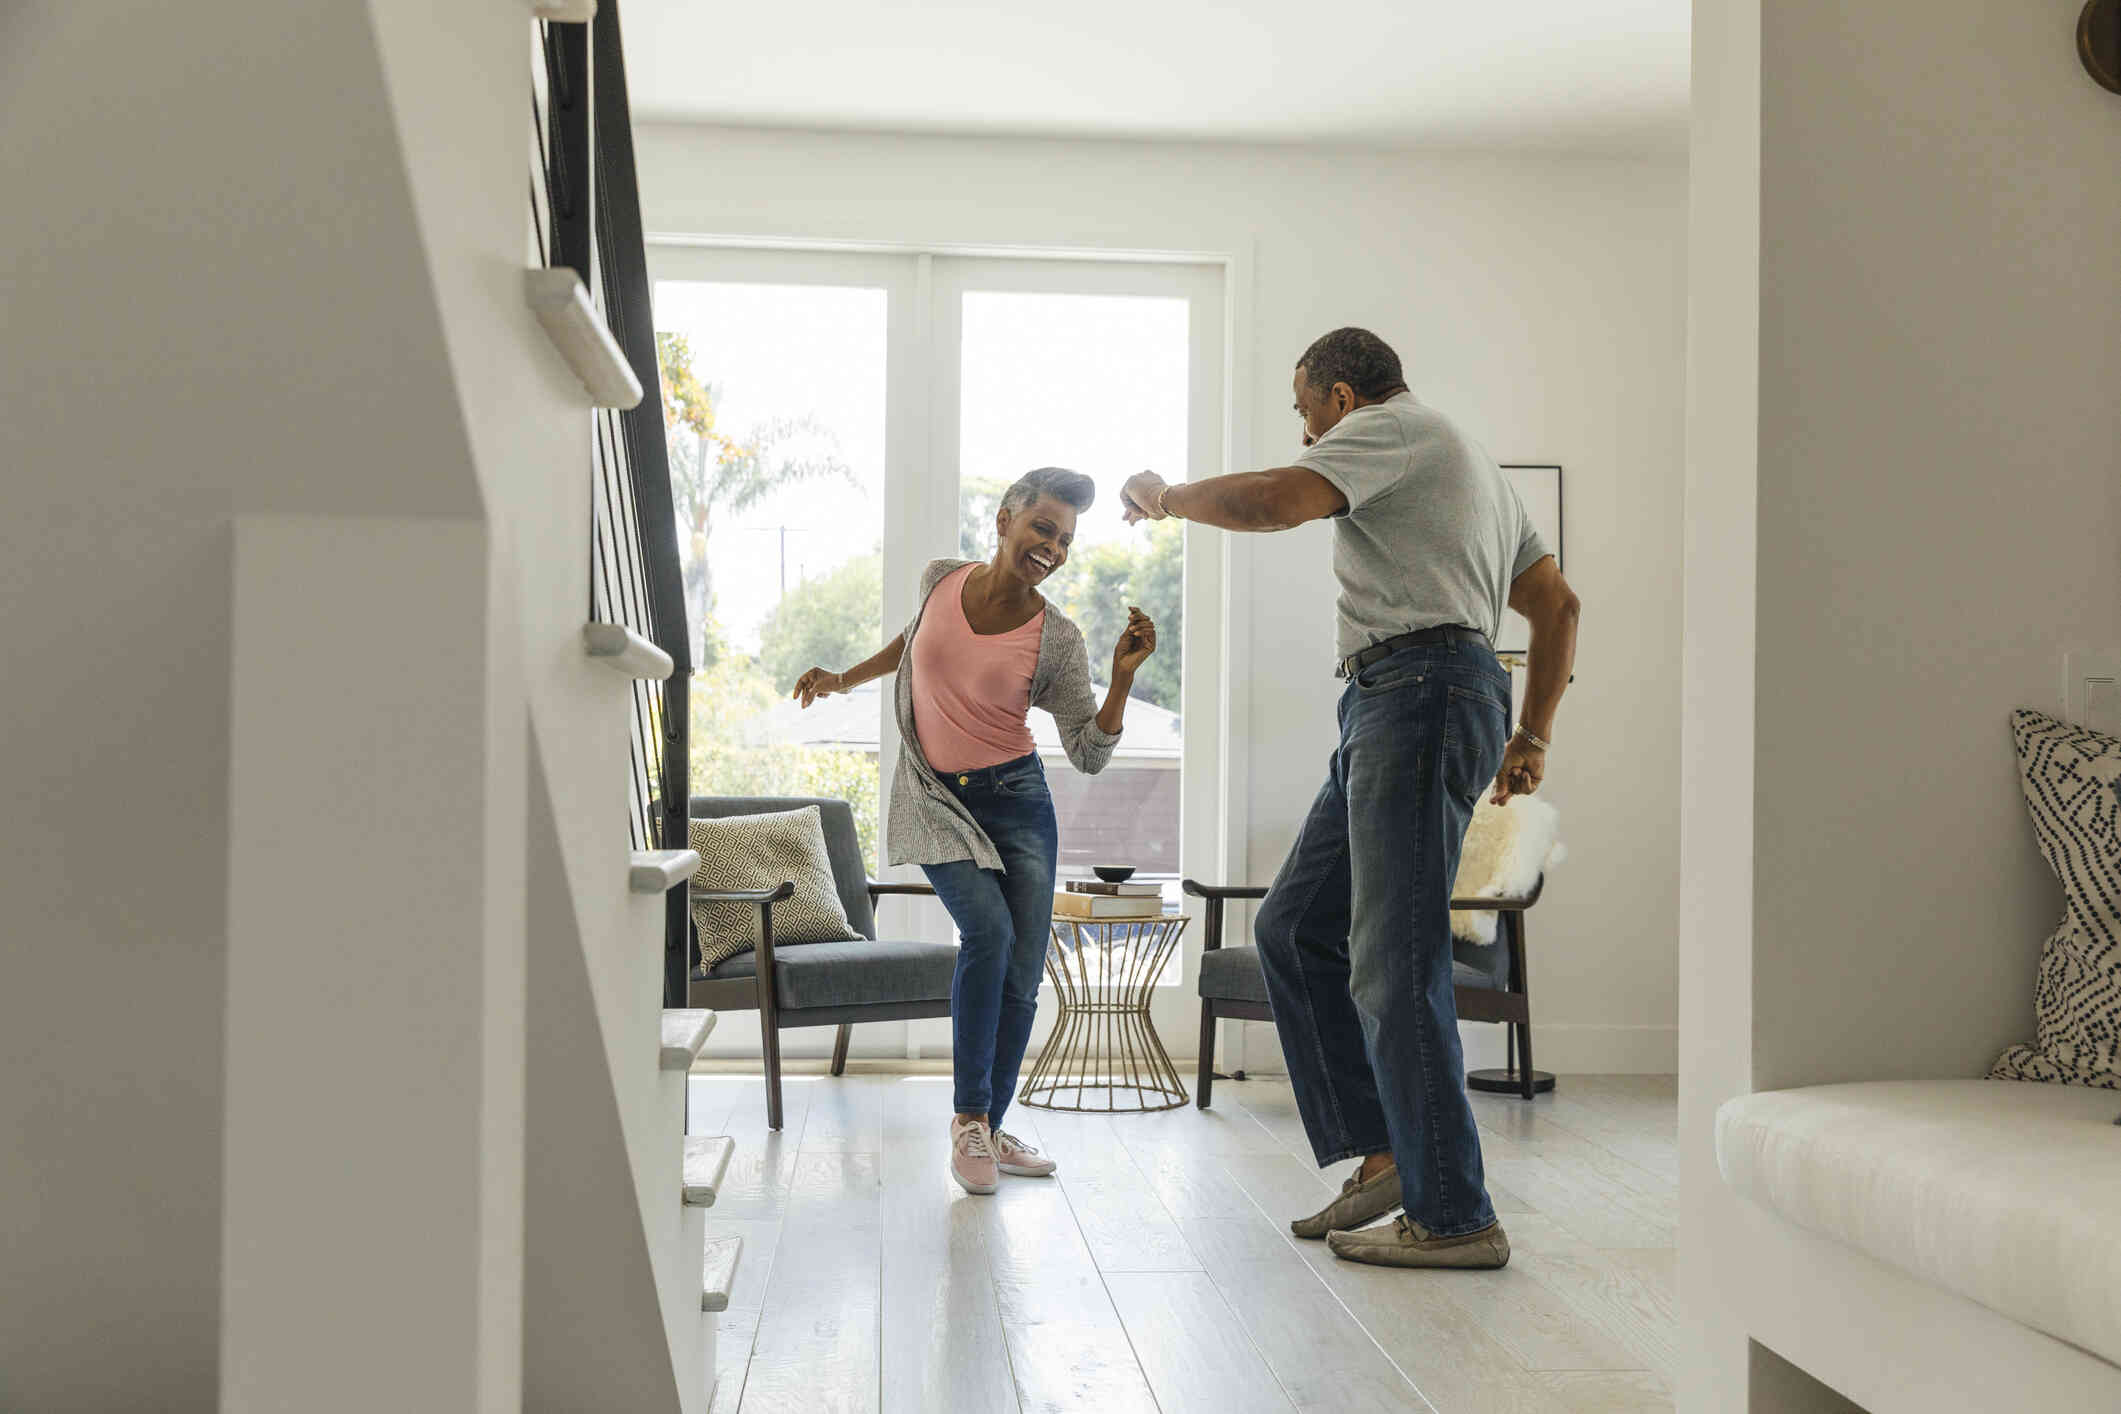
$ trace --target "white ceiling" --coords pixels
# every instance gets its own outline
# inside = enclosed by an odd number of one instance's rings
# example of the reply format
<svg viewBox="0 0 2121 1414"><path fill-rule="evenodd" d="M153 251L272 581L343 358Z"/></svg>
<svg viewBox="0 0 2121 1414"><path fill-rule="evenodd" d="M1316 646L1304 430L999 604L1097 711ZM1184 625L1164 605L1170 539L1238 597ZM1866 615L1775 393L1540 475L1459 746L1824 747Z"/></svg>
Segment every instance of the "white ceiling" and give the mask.
<svg viewBox="0 0 2121 1414"><path fill-rule="evenodd" d="M722 0L625 0L622 14L635 119L888 131L1632 151L1678 149L1685 141L1690 0L1085 0L1070 4L1001 0L803 0L742 4Z"/></svg>

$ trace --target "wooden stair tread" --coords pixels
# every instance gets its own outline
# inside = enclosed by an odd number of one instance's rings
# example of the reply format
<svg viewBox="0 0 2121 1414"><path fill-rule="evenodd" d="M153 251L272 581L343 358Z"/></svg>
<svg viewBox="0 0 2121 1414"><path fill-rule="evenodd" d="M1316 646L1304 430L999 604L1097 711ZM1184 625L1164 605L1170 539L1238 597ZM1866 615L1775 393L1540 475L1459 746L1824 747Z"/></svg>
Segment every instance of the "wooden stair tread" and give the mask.
<svg viewBox="0 0 2121 1414"><path fill-rule="evenodd" d="M602 314L596 308L581 278L571 267L533 268L524 272L524 295L554 346L573 371L595 407L631 409L641 402L645 392Z"/></svg>
<svg viewBox="0 0 2121 1414"><path fill-rule="evenodd" d="M710 1236L705 1243L703 1268L701 1309L706 1312L719 1312L727 1309L734 1286L743 1244L741 1236Z"/></svg>
<svg viewBox="0 0 2121 1414"><path fill-rule="evenodd" d="M660 1068L665 1071L688 1071L715 1025L716 1013L705 1009L667 1009L662 1012L660 1062Z"/></svg>
<svg viewBox="0 0 2121 1414"><path fill-rule="evenodd" d="M629 857L629 890L638 894L663 894L692 878L701 865L697 851L686 849L632 851Z"/></svg>
<svg viewBox="0 0 2121 1414"><path fill-rule="evenodd" d="M690 1135L685 1137L683 1196L684 1205L691 1207L711 1207L733 1154L735 1141L727 1135L704 1136Z"/></svg>
<svg viewBox="0 0 2121 1414"><path fill-rule="evenodd" d="M591 658L629 678L644 680L667 680L675 670L674 661L668 653L636 631L621 623L594 621L585 624L582 633L584 651Z"/></svg>

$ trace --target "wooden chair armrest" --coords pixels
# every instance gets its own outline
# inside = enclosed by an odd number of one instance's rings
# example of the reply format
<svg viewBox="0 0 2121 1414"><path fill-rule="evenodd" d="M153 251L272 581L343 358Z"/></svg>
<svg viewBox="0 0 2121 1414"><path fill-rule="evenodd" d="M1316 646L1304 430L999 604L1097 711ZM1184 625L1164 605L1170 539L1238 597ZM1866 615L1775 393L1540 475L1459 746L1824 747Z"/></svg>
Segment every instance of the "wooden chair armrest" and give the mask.
<svg viewBox="0 0 2121 1414"><path fill-rule="evenodd" d="M1542 873L1529 895L1521 898L1454 898L1450 906L1453 911L1523 912L1537 903L1543 891L1544 877Z"/></svg>
<svg viewBox="0 0 2121 1414"><path fill-rule="evenodd" d="M1263 886L1241 885L1215 885L1205 884L1191 878L1182 879L1182 892L1188 895L1212 901L1218 901L1230 899L1253 900L1265 898L1269 890Z"/></svg>
<svg viewBox="0 0 2121 1414"><path fill-rule="evenodd" d="M1203 936L1203 953L1219 950L1223 946L1224 906L1227 901L1264 899L1269 891L1264 887L1245 885L1211 885L1186 877L1181 883L1182 893L1206 900Z"/></svg>
<svg viewBox="0 0 2121 1414"><path fill-rule="evenodd" d="M1266 897L1268 888L1248 885L1208 885L1187 877L1182 882L1182 893L1206 900L1208 906L1203 951L1215 951L1222 946L1223 925L1222 913L1224 902L1231 900L1257 900ZM1454 898L1449 905L1453 911L1524 912L1537 903L1543 891L1544 879L1543 873L1528 896L1521 898Z"/></svg>
<svg viewBox="0 0 2121 1414"><path fill-rule="evenodd" d="M884 896L934 896L936 892L932 885L922 882L881 881L872 879L867 882L867 889L873 905L877 898Z"/></svg>
<svg viewBox="0 0 2121 1414"><path fill-rule="evenodd" d="M794 881L785 881L771 889L741 890L706 890L694 888L689 895L695 903L704 901L719 902L754 903L765 905L786 900L794 895L795 889Z"/></svg>
<svg viewBox="0 0 2121 1414"><path fill-rule="evenodd" d="M772 986L774 963L772 932L773 904L790 899L795 891L794 881L784 881L771 889L731 890L713 890L693 889L690 894L690 902L724 902L757 904L761 910L761 940L757 950L756 974L763 990ZM698 931L696 921L688 929L693 945L688 951L688 974L697 955ZM770 1001L761 1007L762 1012L771 1013Z"/></svg>

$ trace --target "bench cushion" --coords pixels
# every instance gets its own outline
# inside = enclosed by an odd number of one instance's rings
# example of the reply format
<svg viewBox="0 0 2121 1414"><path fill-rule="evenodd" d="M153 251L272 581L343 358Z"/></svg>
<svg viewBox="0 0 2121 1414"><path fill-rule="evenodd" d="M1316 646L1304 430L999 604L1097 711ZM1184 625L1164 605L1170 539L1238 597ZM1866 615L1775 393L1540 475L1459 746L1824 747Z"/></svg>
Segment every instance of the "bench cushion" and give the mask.
<svg viewBox="0 0 2121 1414"><path fill-rule="evenodd" d="M953 944L862 940L851 942L819 942L775 951L776 1003L790 1009L924 1001L949 1001L958 950ZM716 981L756 976L756 951L746 951L719 964L702 975Z"/></svg>
<svg viewBox="0 0 2121 1414"><path fill-rule="evenodd" d="M2121 1097L2109 1090L1988 1080L1856 1083L1760 1093L1727 1102L1717 1114L1716 1146L1723 1177L1735 1190L1801 1227L1842 1242L1915 1277L1973 1300L2017 1322L2121 1364L2121 1129L2114 1124Z"/></svg>
<svg viewBox="0 0 2121 1414"><path fill-rule="evenodd" d="M1268 1000L1257 947L1249 945L1223 948L1202 952L1197 991L1203 999L1251 1002L1266 1006ZM1462 960L1454 960L1453 971L1456 986L1498 991L1503 986L1495 974L1470 965ZM1506 960L1507 953L1499 945L1486 948L1460 943L1457 950L1459 956L1489 954Z"/></svg>

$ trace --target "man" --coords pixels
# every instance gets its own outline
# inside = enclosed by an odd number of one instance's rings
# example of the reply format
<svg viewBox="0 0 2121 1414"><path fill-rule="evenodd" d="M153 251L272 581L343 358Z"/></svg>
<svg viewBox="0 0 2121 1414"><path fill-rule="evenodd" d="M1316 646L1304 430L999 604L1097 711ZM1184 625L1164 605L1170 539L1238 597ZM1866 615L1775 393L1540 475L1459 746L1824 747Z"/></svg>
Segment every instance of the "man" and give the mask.
<svg viewBox="0 0 2121 1414"><path fill-rule="evenodd" d="M1326 517L1335 521L1340 739L1323 785L1256 920L1255 932L1292 1085L1320 1166L1360 1159L1335 1202L1290 1226L1299 1238L1326 1238L1337 1256L1376 1264L1419 1267L1502 1267L1510 1248L1486 1194L1479 1142L1465 1087L1453 988L1448 903L1470 815L1483 788L1499 803L1540 786L1556 711L1573 665L1579 603L1498 466L1445 416L1412 397L1393 349L1369 331L1344 327L1316 340L1295 367L1294 392L1307 450L1292 465L1174 486L1145 471L1122 488L1130 520L1176 517L1232 531L1275 532ZM1506 603L1531 623L1529 682L1518 732L1508 729L1509 678L1491 650ZM1364 1226L1402 1206L1405 1214L1393 1225Z"/></svg>

